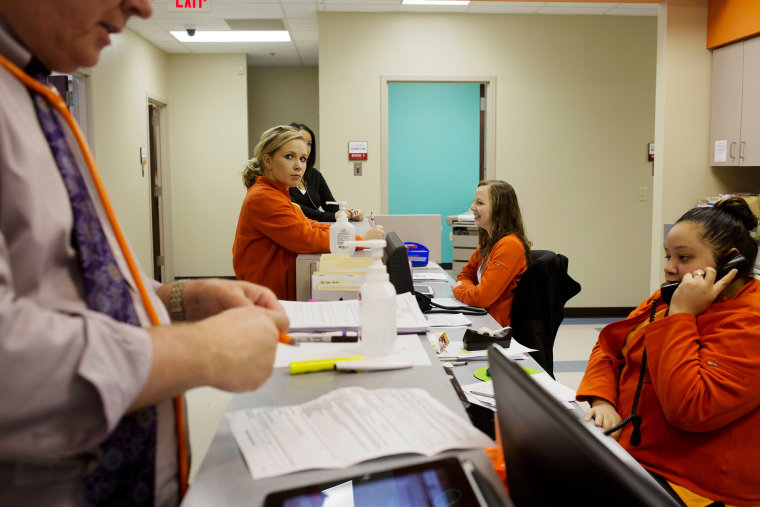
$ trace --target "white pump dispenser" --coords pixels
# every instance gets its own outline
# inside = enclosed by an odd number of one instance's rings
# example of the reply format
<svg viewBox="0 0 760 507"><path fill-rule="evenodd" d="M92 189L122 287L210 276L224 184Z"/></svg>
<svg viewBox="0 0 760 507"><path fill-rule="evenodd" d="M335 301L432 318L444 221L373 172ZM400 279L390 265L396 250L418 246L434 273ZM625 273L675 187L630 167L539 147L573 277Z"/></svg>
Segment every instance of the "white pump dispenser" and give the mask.
<svg viewBox="0 0 760 507"><path fill-rule="evenodd" d="M393 349L397 334L397 319L396 292L394 287L390 282L386 268L381 260L386 243L384 239L352 241L353 245L371 249L372 262L369 267L365 281L360 288L360 328L362 353L369 356L388 355Z"/></svg>
<svg viewBox="0 0 760 507"><path fill-rule="evenodd" d="M345 254L352 255L355 250L355 246L346 244L347 241L353 241L355 238L355 229L353 225L348 222L348 215L345 208L347 202L343 201L330 201L325 204L335 204L339 205L339 211L336 217L336 222L330 226L329 237L330 235L330 252L334 254Z"/></svg>

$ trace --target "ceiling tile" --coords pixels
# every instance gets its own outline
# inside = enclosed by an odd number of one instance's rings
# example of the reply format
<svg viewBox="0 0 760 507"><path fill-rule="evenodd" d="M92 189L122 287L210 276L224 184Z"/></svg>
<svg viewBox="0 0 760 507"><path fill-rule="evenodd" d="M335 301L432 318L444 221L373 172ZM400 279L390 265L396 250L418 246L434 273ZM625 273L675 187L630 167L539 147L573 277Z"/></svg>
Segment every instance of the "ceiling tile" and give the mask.
<svg viewBox="0 0 760 507"><path fill-rule="evenodd" d="M574 14L644 16L657 16L658 3L530 2L474 1L468 6L455 7L437 6L401 6L401 0L214 0L211 12L196 13L169 11L167 0L152 0L154 14L150 20L131 18L128 27L163 50L171 53L184 52L200 53L207 52L248 52L250 65L318 65L319 38L316 12L442 12L468 14ZM224 18L235 20L241 19L280 20L291 34L293 41L285 43L207 44L194 43L181 44L169 34L169 30L184 30L186 25L196 25L202 30L226 30L230 29Z"/></svg>
<svg viewBox="0 0 760 507"><path fill-rule="evenodd" d="M286 25L289 30L318 30L318 26L316 18L300 18L288 17L286 20Z"/></svg>

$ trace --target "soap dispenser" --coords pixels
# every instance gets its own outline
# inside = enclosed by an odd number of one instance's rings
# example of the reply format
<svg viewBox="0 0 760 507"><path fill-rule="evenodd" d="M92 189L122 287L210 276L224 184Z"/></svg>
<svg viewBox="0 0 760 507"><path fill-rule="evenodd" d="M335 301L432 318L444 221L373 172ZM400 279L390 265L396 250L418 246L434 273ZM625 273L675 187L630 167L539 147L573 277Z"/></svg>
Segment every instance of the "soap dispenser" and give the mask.
<svg viewBox="0 0 760 507"><path fill-rule="evenodd" d="M353 255L356 246L344 244L348 241L353 241L355 238L355 229L353 225L348 222L348 215L345 208L347 202L343 201L330 201L325 204L335 204L339 205L339 211L336 217L336 222L330 226L329 234L330 242L330 252L334 254L342 254Z"/></svg>
<svg viewBox="0 0 760 507"><path fill-rule="evenodd" d="M360 326L361 348L364 355L372 356L389 355L393 350L397 334L397 319L396 290L390 282L386 268L381 259L386 243L384 239L351 241L354 246L360 246L371 250L372 261L368 269L365 281L360 288Z"/></svg>

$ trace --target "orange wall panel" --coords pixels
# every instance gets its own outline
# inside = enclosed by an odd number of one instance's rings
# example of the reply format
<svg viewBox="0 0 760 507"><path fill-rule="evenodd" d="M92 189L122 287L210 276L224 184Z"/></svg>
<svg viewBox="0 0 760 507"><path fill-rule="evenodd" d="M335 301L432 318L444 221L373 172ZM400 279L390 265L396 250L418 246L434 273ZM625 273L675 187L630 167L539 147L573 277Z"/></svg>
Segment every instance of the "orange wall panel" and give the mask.
<svg viewBox="0 0 760 507"><path fill-rule="evenodd" d="M756 0L708 0L707 38L706 47L711 49L760 34L760 1Z"/></svg>

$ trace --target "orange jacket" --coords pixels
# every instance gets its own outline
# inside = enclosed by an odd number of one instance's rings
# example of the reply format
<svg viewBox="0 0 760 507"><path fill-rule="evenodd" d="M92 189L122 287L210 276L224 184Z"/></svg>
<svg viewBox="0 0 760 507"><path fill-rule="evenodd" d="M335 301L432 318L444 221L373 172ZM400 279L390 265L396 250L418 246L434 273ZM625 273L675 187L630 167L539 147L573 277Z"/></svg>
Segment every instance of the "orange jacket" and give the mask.
<svg viewBox="0 0 760 507"><path fill-rule="evenodd" d="M636 327L649 318L652 300L660 295L658 290L624 320L610 324L602 330L577 393L579 401L598 396L612 403L623 418L630 414L640 368L643 346L647 351L647 369L637 411L642 417L641 444L635 447L630 444L631 424L623 428L620 444L645 467L686 488L710 499L734 505L760 505L760 352L760 281L752 280L729 300L719 299L700 315L678 314L656 320L629 336ZM662 302L657 309L667 307Z"/></svg>
<svg viewBox="0 0 760 507"><path fill-rule="evenodd" d="M298 253L310 253L329 252L329 225L307 219L298 205L291 202L287 185L278 183L266 177L258 177L253 185L249 188L242 205L233 246L233 267L237 278L266 286L275 292L278 299L295 300L296 293L295 272L295 260Z"/></svg>
<svg viewBox="0 0 760 507"><path fill-rule="evenodd" d="M469 260L457 277L457 282L463 282L452 289L455 298L466 304L483 308L502 326L508 326L510 322L515 289L521 276L526 271L525 253L524 246L515 234L509 234L498 241L492 249L482 271L480 283L478 280L478 255L480 247L472 254Z"/></svg>

